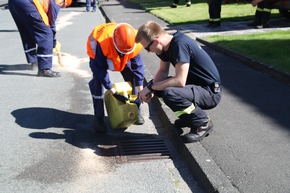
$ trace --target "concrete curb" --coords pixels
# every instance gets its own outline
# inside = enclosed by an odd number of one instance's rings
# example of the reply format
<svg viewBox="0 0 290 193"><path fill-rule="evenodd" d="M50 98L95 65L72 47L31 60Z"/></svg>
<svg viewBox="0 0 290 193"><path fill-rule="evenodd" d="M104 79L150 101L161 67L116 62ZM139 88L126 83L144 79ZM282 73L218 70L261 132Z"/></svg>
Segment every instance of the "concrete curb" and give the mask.
<svg viewBox="0 0 290 193"><path fill-rule="evenodd" d="M173 124L176 119L176 117L172 111L160 100L154 96L153 104L157 107L159 116L165 127L167 133L183 158L187 162L188 166L198 182L205 192L212 193L238 193L239 191L234 187L230 181L219 167L211 157L205 148L199 143L194 143L184 144L180 137L174 128Z"/></svg>

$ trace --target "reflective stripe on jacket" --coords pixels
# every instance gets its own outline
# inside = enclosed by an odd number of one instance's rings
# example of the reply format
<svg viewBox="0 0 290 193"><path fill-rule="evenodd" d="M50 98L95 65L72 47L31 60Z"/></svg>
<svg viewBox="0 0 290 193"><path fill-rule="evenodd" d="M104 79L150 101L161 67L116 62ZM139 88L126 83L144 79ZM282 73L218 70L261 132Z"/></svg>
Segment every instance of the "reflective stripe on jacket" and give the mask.
<svg viewBox="0 0 290 193"><path fill-rule="evenodd" d="M113 36L113 32L117 23L105 23L107 24L102 24L97 26L92 32L89 37L87 43L87 53L89 57L95 59L95 54L97 43L99 43L101 48L104 55L107 59L108 66L111 71L116 71L121 72L125 67L128 61L138 55L142 48L142 46L139 42L136 46L133 52L129 54L126 54L122 57L120 57L115 47L114 46L112 36Z"/></svg>

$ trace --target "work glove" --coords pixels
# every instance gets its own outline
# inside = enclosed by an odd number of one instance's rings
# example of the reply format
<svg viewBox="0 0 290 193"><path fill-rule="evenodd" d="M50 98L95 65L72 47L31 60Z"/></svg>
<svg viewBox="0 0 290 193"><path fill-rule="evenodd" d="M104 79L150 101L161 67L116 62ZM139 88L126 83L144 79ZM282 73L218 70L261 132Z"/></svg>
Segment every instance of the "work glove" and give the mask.
<svg viewBox="0 0 290 193"><path fill-rule="evenodd" d="M138 98L132 102L135 103L137 106L139 108L141 104L141 102L139 98Z"/></svg>
<svg viewBox="0 0 290 193"><path fill-rule="evenodd" d="M116 91L113 95L116 99L124 103L127 103L125 102L129 100L129 99L121 94L117 92Z"/></svg>
<svg viewBox="0 0 290 193"><path fill-rule="evenodd" d="M61 44L57 41L56 40L56 44L53 49L53 53L60 53L61 48Z"/></svg>

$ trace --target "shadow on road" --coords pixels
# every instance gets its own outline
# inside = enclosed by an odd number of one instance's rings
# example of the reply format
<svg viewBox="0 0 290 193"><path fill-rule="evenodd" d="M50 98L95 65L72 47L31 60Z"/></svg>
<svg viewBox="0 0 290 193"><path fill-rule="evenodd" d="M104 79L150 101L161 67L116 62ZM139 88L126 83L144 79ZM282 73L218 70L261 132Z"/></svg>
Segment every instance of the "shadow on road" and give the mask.
<svg viewBox="0 0 290 193"><path fill-rule="evenodd" d="M5 64L1 64L0 67L0 75L15 75L32 76L36 76L36 74L24 73L19 71L32 71L34 70L32 65L26 64L17 64L11 65Z"/></svg>
<svg viewBox="0 0 290 193"><path fill-rule="evenodd" d="M133 133L130 133L123 129L113 130L109 127L106 134L96 133L93 128L92 124L94 120L94 116L86 114L80 114L63 111L57 109L41 107L32 107L30 108L25 108L14 110L11 114L16 118L15 122L20 126L24 128L31 129L40 130L42 131L33 132L29 134L30 137L38 139L49 139L53 140L64 139L66 143L68 143L79 148L89 148L94 150L97 155L111 157L115 156L116 150L118 147L119 142L124 140L149 138L156 137L157 135ZM53 130L54 132L43 131L51 128L59 128L59 131ZM105 120L107 127L109 125L107 116Z"/></svg>

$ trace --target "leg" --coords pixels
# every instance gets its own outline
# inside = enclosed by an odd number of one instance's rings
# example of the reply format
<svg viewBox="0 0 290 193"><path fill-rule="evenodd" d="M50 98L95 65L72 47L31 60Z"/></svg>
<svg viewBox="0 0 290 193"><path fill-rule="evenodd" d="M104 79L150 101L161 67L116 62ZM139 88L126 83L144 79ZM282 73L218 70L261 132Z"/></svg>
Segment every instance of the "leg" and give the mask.
<svg viewBox="0 0 290 193"><path fill-rule="evenodd" d="M104 123L104 112L103 93L104 89L99 80L96 78L95 73L97 73L97 69L93 63L91 58L90 60L90 64L91 70L93 73L93 79L89 82L89 86L92 97L93 103L94 113L95 117L95 121L94 125L97 132L102 132L100 133L106 132L106 127Z"/></svg>
<svg viewBox="0 0 290 193"><path fill-rule="evenodd" d="M90 10L91 4L91 0L86 0L86 11L89 12Z"/></svg>
<svg viewBox="0 0 290 193"><path fill-rule="evenodd" d="M202 99L199 92L199 88L198 86L195 90L195 86L191 85L187 85L187 86L183 88L179 87L170 87L164 90L162 96L163 99L165 103L176 115L178 117L189 127L198 127L202 124L207 121L207 116L205 112L200 108L199 103L200 103Z"/></svg>
<svg viewBox="0 0 290 193"><path fill-rule="evenodd" d="M213 18L212 20L213 16L213 0L210 0L208 3L208 8L209 18L209 22L207 26L207 27L211 27L213 23Z"/></svg>
<svg viewBox="0 0 290 193"><path fill-rule="evenodd" d="M22 6L27 6L25 5L20 3L16 3L9 1L9 9L14 20L19 31L23 46L26 58L28 63L37 63L36 46L36 44L32 37L31 38L30 32L27 25L25 20L22 19L26 17L27 17L27 12L26 14L25 10L21 9Z"/></svg>
<svg viewBox="0 0 290 193"><path fill-rule="evenodd" d="M93 0L92 5L93 9L92 12L95 12L96 10L96 8L97 0Z"/></svg>
<svg viewBox="0 0 290 193"><path fill-rule="evenodd" d="M172 8L177 8L177 6L179 2L179 0L173 0L173 3L169 6Z"/></svg>
<svg viewBox="0 0 290 193"><path fill-rule="evenodd" d="M221 8L222 0L212 0L210 4L210 19L211 25L208 27L220 27L221 23L221 18L220 14L221 12Z"/></svg>
<svg viewBox="0 0 290 193"><path fill-rule="evenodd" d="M261 28L265 28L269 27L269 24L271 13L272 4L269 2L264 2L264 6L262 14L261 23L262 24Z"/></svg>
<svg viewBox="0 0 290 193"><path fill-rule="evenodd" d="M37 49L36 51L38 67L39 69L38 74L39 76L54 77L60 77L60 73L55 72L51 70L52 66L53 46L53 33L50 27L45 25L41 18L41 17L34 4L27 1L14 0L10 3L11 7L11 12L14 16L12 17L17 18L16 22L22 21L20 25L18 25L21 29L20 28L21 37L23 41L23 45L29 62L35 62L35 45L37 45Z"/></svg>
<svg viewBox="0 0 290 193"><path fill-rule="evenodd" d="M188 85L184 88L180 88L172 87L165 89L162 96L165 104L171 108L175 114L179 117L180 121L183 125L181 126L187 126L191 128L191 132L183 136L183 140L186 142L193 142L202 140L206 136L211 132L213 127L212 123L207 115L202 109L209 109L213 108L217 105L220 100L220 94L214 94L208 89L203 88L199 86Z"/></svg>
<svg viewBox="0 0 290 193"><path fill-rule="evenodd" d="M261 25L262 19L262 14L264 6L264 2L259 2L261 3L258 3L255 14L254 19L255 20L247 25L249 26L256 26Z"/></svg>

